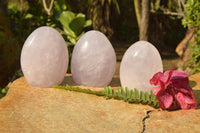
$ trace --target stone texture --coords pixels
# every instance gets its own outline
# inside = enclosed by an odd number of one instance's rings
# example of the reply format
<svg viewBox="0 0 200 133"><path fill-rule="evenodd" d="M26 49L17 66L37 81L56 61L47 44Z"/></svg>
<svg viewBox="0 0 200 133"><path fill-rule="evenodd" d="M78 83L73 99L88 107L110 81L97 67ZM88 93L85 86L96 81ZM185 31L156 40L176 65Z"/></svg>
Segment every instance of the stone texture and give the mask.
<svg viewBox="0 0 200 133"><path fill-rule="evenodd" d="M50 88L44 88L32 87L26 82L25 78L20 78L13 82L7 96L0 100L0 132L12 133L19 132L21 133L26 132L55 133L63 133L67 132L74 133L84 133L105 132L110 133L108 132L120 133L124 132L128 133L137 132L141 132L143 128L142 121L146 114L146 110L152 110L153 108L143 105L129 104L122 101L116 100L107 100L102 97L86 94ZM69 83L69 85L71 81L64 81Z"/></svg>
<svg viewBox="0 0 200 133"><path fill-rule="evenodd" d="M149 81L153 76L155 73L164 71L163 70L162 60L158 51L153 45L148 42L144 41L138 41L129 47L127 51L125 53L122 59L120 67L120 80L123 87L129 87L127 88L132 89L136 88L140 90L150 92L153 88Z"/></svg>
<svg viewBox="0 0 200 133"><path fill-rule="evenodd" d="M200 131L200 88L200 73L190 76L189 78L190 80L190 84L193 89L194 95L198 103L198 105L197 109L193 110L180 110L174 111L168 112L170 111L152 111L150 114L149 112L150 117L147 119L145 123L146 127L145 132L150 133L158 132L159 133L180 133L178 132L185 133L199 133Z"/></svg>
<svg viewBox="0 0 200 133"><path fill-rule="evenodd" d="M105 35L101 32L92 30L85 33L78 41L75 46L73 50L71 62L71 68L72 76L75 82L80 85L83 85L95 87L102 87L109 84L110 83L115 72L116 64L116 57L115 52L111 44Z"/></svg>
<svg viewBox="0 0 200 133"><path fill-rule="evenodd" d="M146 130L144 130L148 133L156 133L154 132L161 133L191 133L196 133L200 132L200 113L199 109L195 110L182 110L169 112L167 111L155 111L150 113L150 118L147 119L145 124L146 126Z"/></svg>
<svg viewBox="0 0 200 133"><path fill-rule="evenodd" d="M25 42L21 53L21 65L24 75L27 80L32 86L41 87L51 87L56 84L60 84L63 80L65 76L68 66L68 50L65 41L58 31L50 27L44 26L38 28L31 33Z"/></svg>
<svg viewBox="0 0 200 133"><path fill-rule="evenodd" d="M94 132L110 132L119 133L123 132L130 133L141 132L143 131L147 133L175 133L179 132L184 133L196 133L200 132L200 106L194 110L186 110L168 111L156 110L146 105L130 104L117 100L109 99L111 100L106 100L102 97L86 94L50 88L42 88L29 86L24 77L18 79L11 84L9 92L4 98L0 99L0 132L5 133L31 132L50 133L62 133L66 132L75 133L79 132L83 133ZM200 105L200 73L190 76L190 83L194 90L194 95ZM73 81L71 75L66 75L63 85L67 83L74 86L78 86ZM112 87L116 88L120 86L119 80L116 76L111 83ZM95 87L96 88L90 87L90 89L97 90L103 90L103 88ZM150 110L149 116L146 114ZM81 87L87 88L85 85Z"/></svg>

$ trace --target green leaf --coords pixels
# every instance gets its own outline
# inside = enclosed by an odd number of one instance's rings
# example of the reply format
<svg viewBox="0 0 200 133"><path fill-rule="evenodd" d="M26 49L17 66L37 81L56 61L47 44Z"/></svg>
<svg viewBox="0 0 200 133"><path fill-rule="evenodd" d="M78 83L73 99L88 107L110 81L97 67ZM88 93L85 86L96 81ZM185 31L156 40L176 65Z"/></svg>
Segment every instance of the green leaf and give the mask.
<svg viewBox="0 0 200 133"><path fill-rule="evenodd" d="M128 88L126 87L125 86L126 93L126 97L129 98L130 98L130 92Z"/></svg>
<svg viewBox="0 0 200 133"><path fill-rule="evenodd" d="M2 89L0 86L0 98L4 97L7 93L9 89L9 87L7 85L6 87Z"/></svg>
<svg viewBox="0 0 200 133"><path fill-rule="evenodd" d="M107 97L109 92L108 91L108 87L106 85L104 88L106 98Z"/></svg>
<svg viewBox="0 0 200 133"><path fill-rule="evenodd" d="M89 20L85 21L85 22L83 26L84 28L88 27L92 25L92 20Z"/></svg>
<svg viewBox="0 0 200 133"><path fill-rule="evenodd" d="M145 95L143 91L140 91L140 98L143 100L145 100Z"/></svg>
<svg viewBox="0 0 200 133"><path fill-rule="evenodd" d="M150 101L150 97L148 92L145 92L145 100Z"/></svg>
<svg viewBox="0 0 200 133"><path fill-rule="evenodd" d="M108 86L108 96L112 97L112 90L110 86Z"/></svg>
<svg viewBox="0 0 200 133"><path fill-rule="evenodd" d="M67 38L74 46L76 43L76 38L74 37L72 37L68 35Z"/></svg>
<svg viewBox="0 0 200 133"><path fill-rule="evenodd" d="M25 14L23 18L25 19L29 19L33 18L33 15L29 13Z"/></svg>
<svg viewBox="0 0 200 133"><path fill-rule="evenodd" d="M121 97L122 96L121 89L122 88L118 88L118 96Z"/></svg>
<svg viewBox="0 0 200 133"><path fill-rule="evenodd" d="M115 98L117 95L115 90L113 88L112 93Z"/></svg>
<svg viewBox="0 0 200 133"><path fill-rule="evenodd" d="M63 27L63 28L67 35L68 35L75 38L76 37L76 33L74 33L73 29L71 29L69 25L70 25L71 21L75 18L75 14L73 12L69 11L64 11L60 14L59 18L59 22L60 21Z"/></svg>
<svg viewBox="0 0 200 133"><path fill-rule="evenodd" d="M123 97L126 97L126 94L123 87L121 87L121 92Z"/></svg>
<svg viewBox="0 0 200 133"><path fill-rule="evenodd" d="M66 41L67 47L69 47L75 44L72 44L74 43L69 42Z"/></svg>
<svg viewBox="0 0 200 133"><path fill-rule="evenodd" d="M84 27L85 21L85 15L81 13L80 13L70 22L69 26L71 30L72 29L73 32L75 33L76 37L80 35L81 34Z"/></svg>
<svg viewBox="0 0 200 133"><path fill-rule="evenodd" d="M136 99L140 99L140 95L138 89L136 88L134 88L135 93L135 97Z"/></svg>
<svg viewBox="0 0 200 133"><path fill-rule="evenodd" d="M64 26L68 26L75 17L75 14L73 12L69 11L63 11L60 15L59 19L62 25Z"/></svg>
<svg viewBox="0 0 200 133"><path fill-rule="evenodd" d="M135 98L135 93L131 88L131 99L135 99L136 97Z"/></svg>
<svg viewBox="0 0 200 133"><path fill-rule="evenodd" d="M156 100L156 96L154 95L150 96L152 97L152 101L155 101Z"/></svg>

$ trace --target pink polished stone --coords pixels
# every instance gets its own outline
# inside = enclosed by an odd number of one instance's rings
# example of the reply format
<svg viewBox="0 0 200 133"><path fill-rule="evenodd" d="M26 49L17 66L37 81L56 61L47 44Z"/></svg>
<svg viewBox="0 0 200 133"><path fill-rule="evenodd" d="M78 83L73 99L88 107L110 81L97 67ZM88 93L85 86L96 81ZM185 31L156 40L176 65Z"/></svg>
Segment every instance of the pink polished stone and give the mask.
<svg viewBox="0 0 200 133"><path fill-rule="evenodd" d="M65 41L58 31L57 31L53 28L45 26L38 28L29 35L29 36L26 40L22 49L21 56L21 67L25 77L29 84L36 87L51 87L54 85L60 84L63 80L65 76L68 66L68 50Z"/></svg>
<svg viewBox="0 0 200 133"><path fill-rule="evenodd" d="M75 46L72 54L71 67L72 77L74 81L80 85L92 86L97 87L101 87L109 84L111 81L115 71L116 65L116 57L115 52L111 44L105 35L98 31L96 31L92 30L84 34L78 41Z"/></svg>
<svg viewBox="0 0 200 133"><path fill-rule="evenodd" d="M151 43L144 41L138 41L128 48L128 49L125 53L122 59L120 67L120 77L121 85L124 87L129 87L127 88L132 89L136 88L143 91L150 92L153 88L152 84L151 86L149 80L152 78L155 73L164 71L163 70L162 60L158 51Z"/></svg>

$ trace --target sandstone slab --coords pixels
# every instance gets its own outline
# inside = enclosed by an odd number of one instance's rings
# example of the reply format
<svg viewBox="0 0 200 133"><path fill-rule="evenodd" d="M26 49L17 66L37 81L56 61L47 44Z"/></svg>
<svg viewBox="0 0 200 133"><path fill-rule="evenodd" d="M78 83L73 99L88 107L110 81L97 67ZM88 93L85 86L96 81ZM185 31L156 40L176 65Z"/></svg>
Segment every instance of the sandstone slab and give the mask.
<svg viewBox="0 0 200 133"><path fill-rule="evenodd" d="M116 100L107 100L102 97L86 94L51 88L45 88L31 87L26 81L24 77L22 77L13 82L8 93L5 97L0 100L0 132L7 133L18 133L31 132L38 133L36 132L45 133L62 133L68 132L73 133L106 132L122 133L123 132L129 133L136 132L142 132L143 128L142 120L146 115L146 111L154 109L150 107L142 105L133 104L129 104L122 101Z"/></svg>
<svg viewBox="0 0 200 133"><path fill-rule="evenodd" d="M145 132L150 133L199 133L200 131L200 110L198 109L196 110L186 110L170 111L172 112L166 111L154 111L150 113L149 112L149 117L146 121L145 123L146 129L145 127Z"/></svg>
<svg viewBox="0 0 200 133"><path fill-rule="evenodd" d="M139 133L141 132L152 133L156 132L161 133L175 133L179 132L184 133L190 133L200 132L200 106L194 110L190 110L164 111L159 109L157 110L149 106L137 104L129 104L122 101L110 99L111 100L106 100L102 97L81 93L51 88L44 88L32 87L26 82L25 78L22 77L13 82L7 95L0 100L0 133L28 133L36 132L45 133L63 133L67 132L74 133L80 132L83 133L98 132L105 133L103 132L124 133ZM200 88L199 90L200 82L200 74L197 74L190 77L190 83L194 90L194 95L200 105ZM71 75L66 75L63 85L67 83L74 86L78 86L73 81ZM116 76L111 83L111 87L118 88L120 84L119 80ZM101 91L104 88L96 88L90 87L89 89L97 90ZM86 86L82 86L80 87L87 88Z"/></svg>

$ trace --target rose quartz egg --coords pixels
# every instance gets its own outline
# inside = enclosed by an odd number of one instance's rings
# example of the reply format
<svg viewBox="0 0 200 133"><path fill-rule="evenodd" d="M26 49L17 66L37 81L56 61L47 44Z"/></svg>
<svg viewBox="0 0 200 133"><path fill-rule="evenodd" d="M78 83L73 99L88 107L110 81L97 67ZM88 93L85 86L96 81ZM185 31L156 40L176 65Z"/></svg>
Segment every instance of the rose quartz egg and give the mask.
<svg viewBox="0 0 200 133"><path fill-rule="evenodd" d="M71 65L72 78L77 84L82 85L97 87L102 87L109 84L111 81L115 71L116 63L116 57L115 52L110 42L104 34L98 31L96 31L92 30L85 33L78 41L75 46L72 54Z"/></svg>
<svg viewBox="0 0 200 133"><path fill-rule="evenodd" d="M164 71L163 70L163 67L161 58L159 53L157 49L150 43L146 41L138 41L128 48L123 57L121 62L120 69L120 77L121 85L124 87L129 87L127 88L132 89L136 88L143 91L150 92L153 88L149 81L153 76L155 73Z"/></svg>
<svg viewBox="0 0 200 133"><path fill-rule="evenodd" d="M26 40L22 49L21 56L21 67L25 77L29 84L36 87L51 87L54 85L60 84L63 80L65 76L68 66L68 50L65 41L58 31L53 28L45 26L38 28L32 32Z"/></svg>

